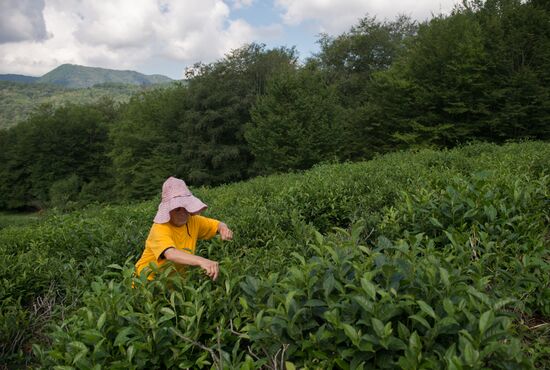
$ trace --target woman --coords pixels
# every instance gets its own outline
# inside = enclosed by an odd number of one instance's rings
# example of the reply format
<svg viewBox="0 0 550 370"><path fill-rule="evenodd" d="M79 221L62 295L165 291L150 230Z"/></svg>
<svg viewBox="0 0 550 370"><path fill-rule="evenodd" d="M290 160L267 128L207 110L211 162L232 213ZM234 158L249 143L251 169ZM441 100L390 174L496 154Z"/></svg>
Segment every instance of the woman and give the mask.
<svg viewBox="0 0 550 370"><path fill-rule="evenodd" d="M170 176L164 183L162 189L162 199L145 245L145 250L136 265L136 269L138 276L144 267L152 262L159 266L163 264L168 260L174 262L178 270L183 270L185 265L198 266L203 269L210 278L216 280L219 273L218 262L194 255L196 247L197 240L210 239L219 234L223 240L232 240L233 234L225 223L198 215L208 207L190 192L184 181ZM151 273L149 279L153 278Z"/></svg>

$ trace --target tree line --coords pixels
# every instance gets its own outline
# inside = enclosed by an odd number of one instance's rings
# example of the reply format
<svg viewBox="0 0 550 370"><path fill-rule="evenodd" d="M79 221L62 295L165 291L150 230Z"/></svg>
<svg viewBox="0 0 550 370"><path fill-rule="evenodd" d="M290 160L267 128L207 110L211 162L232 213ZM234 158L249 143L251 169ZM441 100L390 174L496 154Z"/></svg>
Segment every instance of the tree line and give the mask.
<svg viewBox="0 0 550 370"><path fill-rule="evenodd" d="M169 175L181 177L193 185L216 185L273 173L307 169L320 162L365 160L381 153L409 148L430 147L444 148L475 140L497 142L526 139L549 140L550 135L550 3L544 0L477 0L465 2L448 16L440 15L420 24L406 17L381 21L367 15L348 31L336 36L320 35L320 52L300 64L296 49L287 47L269 49L259 44L245 45L213 63L196 65L188 71L189 83L135 94L128 103L118 104L107 98L92 104L59 107L43 106L24 122L0 133L0 209L39 209L50 206L63 207L91 202L114 202L150 198L158 194L160 184Z"/></svg>

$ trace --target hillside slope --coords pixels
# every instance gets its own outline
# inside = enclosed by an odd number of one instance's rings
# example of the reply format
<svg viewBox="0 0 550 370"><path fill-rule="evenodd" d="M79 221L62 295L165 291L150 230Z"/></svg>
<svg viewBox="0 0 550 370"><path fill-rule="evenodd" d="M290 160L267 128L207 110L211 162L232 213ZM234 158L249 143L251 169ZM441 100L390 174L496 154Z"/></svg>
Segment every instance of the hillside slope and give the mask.
<svg viewBox="0 0 550 370"><path fill-rule="evenodd" d="M124 70L126 71L83 66L68 64L63 64L39 78L36 82L41 83L50 83L70 88L83 88L105 83L113 83L137 85L148 85L166 83L172 82L174 80L162 75L146 75L133 71Z"/></svg>
<svg viewBox="0 0 550 370"><path fill-rule="evenodd" d="M23 82L21 83L32 83L37 82L35 81L39 79L39 77L28 76L24 75L14 74L0 74L0 81Z"/></svg>
<svg viewBox="0 0 550 370"><path fill-rule="evenodd" d="M537 142L502 145L478 144L447 151L424 150L387 155L368 162L318 166L308 172L257 178L243 183L194 190L194 194L211 206L205 215L225 221L236 233L233 242L201 241L198 254L220 262L220 278L213 283L197 268L188 268L184 275L174 274L170 267L156 271L155 281L135 276L133 264L141 254L159 199L134 205L96 207L66 215L56 215L34 227L8 228L0 231L0 255L6 267L0 271L0 325L5 333L0 339L0 359L9 364L36 363L36 367L117 368L261 368L268 364L288 368L521 369L544 368L550 361L548 326L550 319L550 256L548 246L550 144ZM46 302L49 310L36 309Z"/></svg>

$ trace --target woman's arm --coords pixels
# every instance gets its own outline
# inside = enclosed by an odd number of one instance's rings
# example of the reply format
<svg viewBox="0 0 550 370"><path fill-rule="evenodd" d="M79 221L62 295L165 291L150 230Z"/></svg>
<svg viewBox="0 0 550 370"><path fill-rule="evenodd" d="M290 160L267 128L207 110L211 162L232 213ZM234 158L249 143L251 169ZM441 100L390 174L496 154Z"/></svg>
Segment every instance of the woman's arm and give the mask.
<svg viewBox="0 0 550 370"><path fill-rule="evenodd" d="M173 247L170 247L164 251L164 255L166 259L174 262L180 264L194 266L198 266L202 268L206 272L208 276L214 280L216 280L219 273L219 269L218 262L214 261L198 256L180 251Z"/></svg>

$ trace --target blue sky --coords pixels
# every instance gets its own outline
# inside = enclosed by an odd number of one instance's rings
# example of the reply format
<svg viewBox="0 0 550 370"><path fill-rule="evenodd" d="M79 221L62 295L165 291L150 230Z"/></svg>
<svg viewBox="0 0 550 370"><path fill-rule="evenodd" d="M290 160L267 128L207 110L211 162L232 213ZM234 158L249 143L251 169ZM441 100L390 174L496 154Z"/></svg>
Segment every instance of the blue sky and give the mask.
<svg viewBox="0 0 550 370"><path fill-rule="evenodd" d="M265 43L267 47L296 46L302 60L319 51L317 41L321 32L336 36L347 31L367 14L381 20L394 18L402 13L420 21L428 20L433 14L448 13L459 0L203 0L0 0L0 73L11 73L39 76L64 63L124 70L134 70L147 74L162 74L175 79L182 78L186 68L197 62L209 63L218 60L231 50L250 42Z"/></svg>
<svg viewBox="0 0 550 370"><path fill-rule="evenodd" d="M281 34L257 40L256 41L264 43L269 47L274 47L285 46L289 47L296 46L300 53L301 57L306 57L319 50L316 43L319 31L310 21L305 23L291 26L287 25L281 29ZM249 6L231 11L231 19L235 20L242 18L248 21L252 26L257 27L280 24L283 22L280 8L276 6L274 2L270 1L256 1Z"/></svg>

